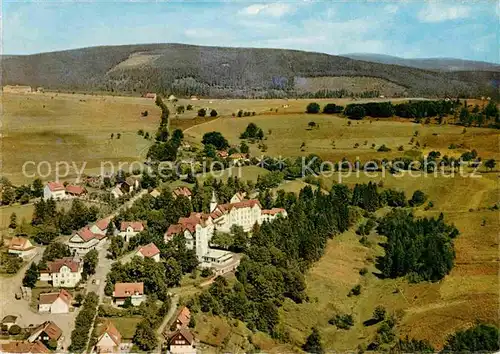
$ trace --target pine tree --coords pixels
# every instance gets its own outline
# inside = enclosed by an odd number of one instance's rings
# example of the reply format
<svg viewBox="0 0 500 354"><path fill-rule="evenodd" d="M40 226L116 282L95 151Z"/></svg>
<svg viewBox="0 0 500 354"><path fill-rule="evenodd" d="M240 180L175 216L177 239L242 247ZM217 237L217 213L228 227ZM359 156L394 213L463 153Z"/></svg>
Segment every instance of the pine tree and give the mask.
<svg viewBox="0 0 500 354"><path fill-rule="evenodd" d="M10 216L10 219L9 228L14 229L17 227L17 217L16 213L12 213Z"/></svg>
<svg viewBox="0 0 500 354"><path fill-rule="evenodd" d="M306 341L302 347L303 350L308 353L319 354L323 354L324 352L323 346L322 346L320 334L316 327L312 327L312 333L307 337Z"/></svg>

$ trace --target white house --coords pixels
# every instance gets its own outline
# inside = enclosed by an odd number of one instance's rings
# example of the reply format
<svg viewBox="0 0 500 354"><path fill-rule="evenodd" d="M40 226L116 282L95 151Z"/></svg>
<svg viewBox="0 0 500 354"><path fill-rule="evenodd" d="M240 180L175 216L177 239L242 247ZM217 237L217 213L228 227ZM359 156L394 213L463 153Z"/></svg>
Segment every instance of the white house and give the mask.
<svg viewBox="0 0 500 354"><path fill-rule="evenodd" d="M121 185L116 185L111 191L112 196L116 199L117 199L125 194L123 192L121 189Z"/></svg>
<svg viewBox="0 0 500 354"><path fill-rule="evenodd" d="M40 270L40 280L52 282L52 287L63 287L72 288L76 286L81 280L81 276L83 271L83 264L84 263L70 257L65 257L67 258L57 259L47 263L47 269Z"/></svg>
<svg viewBox="0 0 500 354"><path fill-rule="evenodd" d="M144 289L144 285L141 281L140 283L116 283L114 288L113 295L114 300L116 305L120 306L124 304L129 297L133 306L138 306L145 300Z"/></svg>
<svg viewBox="0 0 500 354"><path fill-rule="evenodd" d="M84 227L76 232L70 239L67 243L71 251L75 254L84 255L93 249L97 249L100 243L106 236L102 234L96 234L91 231L88 227Z"/></svg>
<svg viewBox="0 0 500 354"><path fill-rule="evenodd" d="M149 245L143 246L139 248L135 255L136 256L143 258L150 258L154 260L156 262L160 262L160 251L157 246L153 243L150 243Z"/></svg>
<svg viewBox="0 0 500 354"><path fill-rule="evenodd" d="M120 353L121 340L122 338L120 332L116 328L111 321L107 320L105 324L103 324L97 342L95 346L95 350L98 354L101 353Z"/></svg>
<svg viewBox="0 0 500 354"><path fill-rule="evenodd" d="M169 343L169 352L175 354L196 354L196 346L194 338L192 334L189 329L183 327L175 332L170 336Z"/></svg>
<svg viewBox="0 0 500 354"><path fill-rule="evenodd" d="M143 222L138 221L134 221L130 222L124 221L125 222L121 222L119 235L125 238L125 242L129 242L131 237L135 236L140 232L145 230L145 227Z"/></svg>
<svg viewBox="0 0 500 354"><path fill-rule="evenodd" d="M52 198L55 200L60 200L65 199L67 198L65 186L60 182L48 182L44 188L43 200L47 200Z"/></svg>
<svg viewBox="0 0 500 354"><path fill-rule="evenodd" d="M23 237L13 237L10 242L9 246L8 253L17 255L22 258L26 259L30 258L35 255L36 249L28 239Z"/></svg>
<svg viewBox="0 0 500 354"><path fill-rule="evenodd" d="M72 306L72 297L70 293L63 289L58 292L52 293L48 293L40 294L38 311L41 313L47 313L49 312L53 314L69 313L70 309Z"/></svg>

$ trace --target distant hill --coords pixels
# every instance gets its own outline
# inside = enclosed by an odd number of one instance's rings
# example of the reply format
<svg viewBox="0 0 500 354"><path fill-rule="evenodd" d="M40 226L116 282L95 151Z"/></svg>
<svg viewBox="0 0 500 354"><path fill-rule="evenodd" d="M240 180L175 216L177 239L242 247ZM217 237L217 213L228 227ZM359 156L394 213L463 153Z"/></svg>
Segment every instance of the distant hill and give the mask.
<svg viewBox="0 0 500 354"><path fill-rule="evenodd" d="M404 66L418 68L427 70L444 71L446 72L451 71L493 71L500 72L500 65L492 63L480 61L467 60L451 58L430 58L410 59L380 54L362 53L353 53L351 54L343 54L342 56L357 60L369 61L370 62Z"/></svg>
<svg viewBox="0 0 500 354"><path fill-rule="evenodd" d="M339 93L345 95L355 91L361 95L364 90L372 90L381 94L418 96L473 95L490 89L488 81L460 79L442 73L414 68L355 60L349 58L318 53L280 49L238 48L210 47L179 44L145 44L141 45L106 46L20 56L7 56L2 58L3 84L17 84L39 86L49 89L95 91L130 92L141 93L149 91L189 95L228 97L280 97L312 94L321 90L345 90ZM362 77L366 80L355 79Z"/></svg>

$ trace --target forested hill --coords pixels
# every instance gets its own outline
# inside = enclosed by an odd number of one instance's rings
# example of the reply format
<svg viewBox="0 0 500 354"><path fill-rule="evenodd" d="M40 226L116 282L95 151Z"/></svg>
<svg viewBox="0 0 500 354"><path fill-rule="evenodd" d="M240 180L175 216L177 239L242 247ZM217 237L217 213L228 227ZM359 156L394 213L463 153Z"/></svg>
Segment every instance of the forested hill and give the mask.
<svg viewBox="0 0 500 354"><path fill-rule="evenodd" d="M3 84L19 84L66 90L130 92L142 93L148 91L171 93L179 95L262 97L293 96L297 94L298 83L317 83L313 78L328 78L325 85L302 85L302 92L313 94L320 90L338 90L340 95L350 94L345 87L356 87L356 81L345 83L345 78L362 77L375 78L377 84L355 88L359 91L381 91L379 85L391 86L395 94L415 96L476 95L480 92L486 94L488 83L480 80L471 81L447 76L445 74L407 67L360 61L338 56L293 50L275 49L209 47L179 44L146 44L142 45L108 46L87 48L22 56L7 56L2 58ZM340 81L344 82L344 86L339 85Z"/></svg>
<svg viewBox="0 0 500 354"><path fill-rule="evenodd" d="M452 58L404 58L393 56L379 54L363 53L354 53L350 54L343 54L343 56L353 59L386 64L391 64L417 68L428 70L451 72L461 71L500 72L500 65L492 63L481 61L467 60Z"/></svg>

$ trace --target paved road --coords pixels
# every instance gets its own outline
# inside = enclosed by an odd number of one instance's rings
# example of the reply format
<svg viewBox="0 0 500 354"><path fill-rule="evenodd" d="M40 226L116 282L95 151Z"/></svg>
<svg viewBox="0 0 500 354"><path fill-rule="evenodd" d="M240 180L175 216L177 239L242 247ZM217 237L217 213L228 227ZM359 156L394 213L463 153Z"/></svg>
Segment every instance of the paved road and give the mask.
<svg viewBox="0 0 500 354"><path fill-rule="evenodd" d="M168 313L165 317L162 323L157 330L158 343L157 351L160 352L164 342L165 342L166 338L163 336L163 332L168 324L175 313L177 309L179 298L180 297L176 294L172 296L171 302L171 306Z"/></svg>

